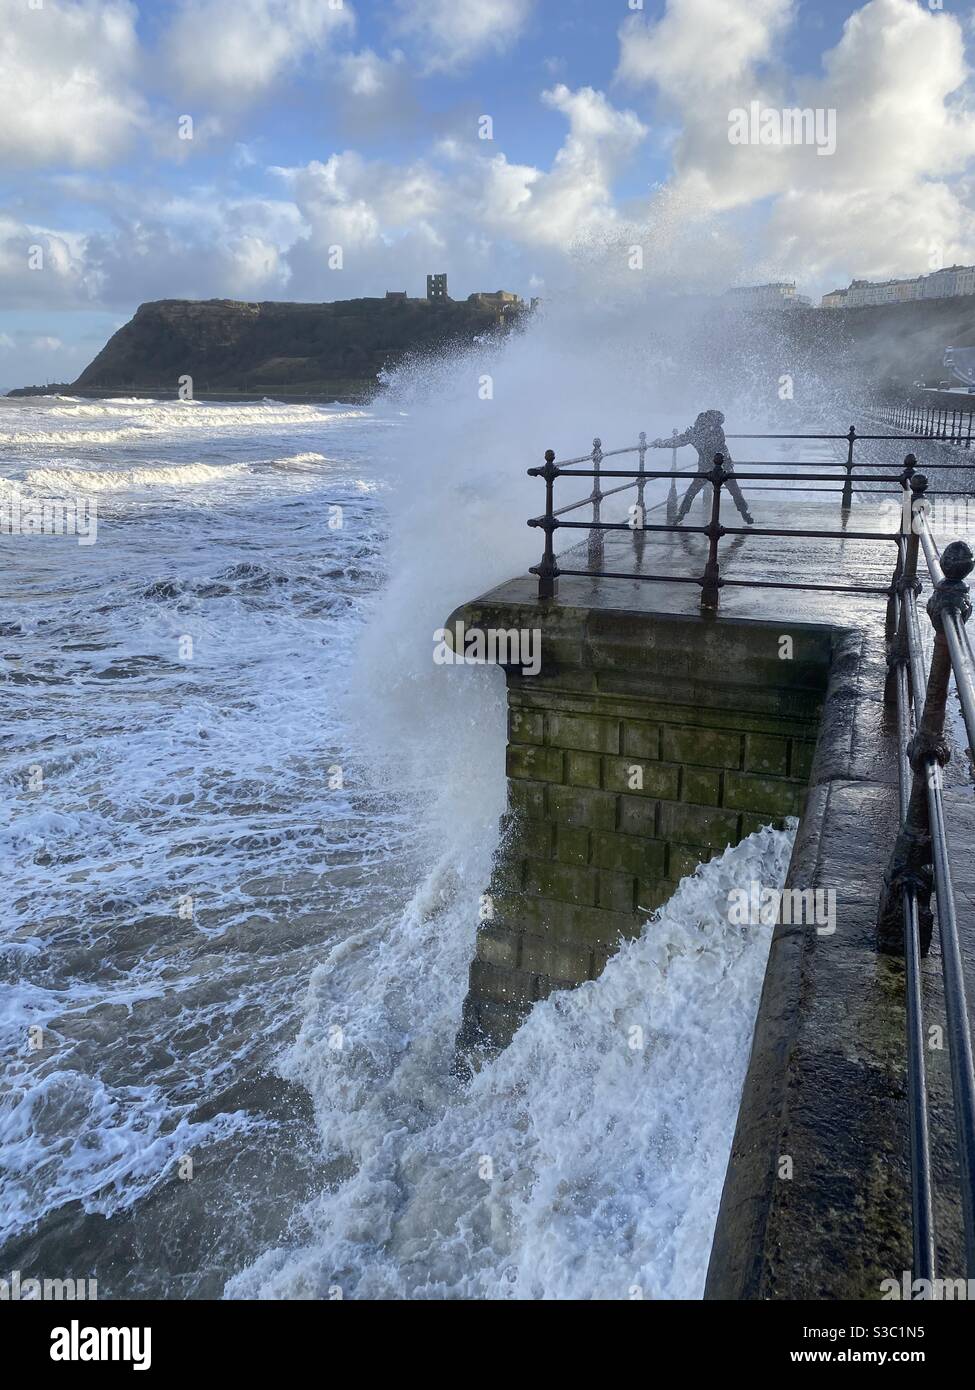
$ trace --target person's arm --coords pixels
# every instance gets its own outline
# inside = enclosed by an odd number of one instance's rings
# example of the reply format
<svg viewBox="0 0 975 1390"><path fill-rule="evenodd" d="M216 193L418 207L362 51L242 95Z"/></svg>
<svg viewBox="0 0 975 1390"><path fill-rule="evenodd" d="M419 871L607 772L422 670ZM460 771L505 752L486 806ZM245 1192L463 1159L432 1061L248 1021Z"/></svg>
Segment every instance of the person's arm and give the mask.
<svg viewBox="0 0 975 1390"><path fill-rule="evenodd" d="M651 442L649 447L658 448L662 448L671 447L676 448L685 446L692 442L692 430L687 430L684 434L655 440Z"/></svg>

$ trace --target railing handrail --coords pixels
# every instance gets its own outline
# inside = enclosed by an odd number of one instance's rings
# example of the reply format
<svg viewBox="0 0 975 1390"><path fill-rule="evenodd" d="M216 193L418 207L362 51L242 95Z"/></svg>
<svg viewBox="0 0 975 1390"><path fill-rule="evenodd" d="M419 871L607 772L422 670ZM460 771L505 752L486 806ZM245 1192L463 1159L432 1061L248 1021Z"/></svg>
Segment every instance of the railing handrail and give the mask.
<svg viewBox="0 0 975 1390"><path fill-rule="evenodd" d="M924 406L914 403L903 405L883 405L874 407L871 413L896 426L912 427L920 431L919 438L934 439L971 450L975 434L975 410L940 406Z"/></svg>
<svg viewBox="0 0 975 1390"><path fill-rule="evenodd" d="M933 889L937 904L954 1113L960 1173L967 1276L975 1278L975 1071L940 770L950 757L943 731L951 672L960 695L971 675L963 645L948 635L956 624L963 629L971 610L964 580L975 566L975 555L965 542L952 542L940 558L927 524L924 501L925 477L912 478L911 529L907 542L901 542L893 589L896 623L889 630L887 699L893 682L898 713L900 830L885 874L878 918L878 946L905 957L908 1061L908 1103L911 1140L912 1212L915 1278L932 1278L936 1256L925 1078L920 958L928 949L933 921L930 902ZM920 542L935 587L926 609L936 632L929 674L925 676L917 602L921 582L915 573ZM915 710L915 736L910 737L910 703Z"/></svg>
<svg viewBox="0 0 975 1390"><path fill-rule="evenodd" d="M557 528L589 530L587 575L662 583L671 576L603 571L603 533L631 529L638 550L647 532L681 531L707 535L710 547L704 574L696 580L702 588L702 608L716 608L718 593L728 582L720 573L717 544L722 537L744 534L743 529L720 525L720 495L722 484L732 478L768 484L841 483L844 518L852 505L854 470L871 470L861 481L877 487L895 485L902 490L917 460L909 454L902 473L891 474L889 462L853 458L856 441L889 436L860 436L852 424L845 434L742 434L729 437L787 440L811 439L841 441L848 447L845 460L747 460L741 466L746 470L756 467L760 472L741 471L732 464L726 471L724 457L716 453L712 469L676 470L679 433L650 442L642 431L638 443L606 451L599 436L594 439L591 453L556 463L554 450L546 451L544 467L529 468L528 473L546 480L546 511L529 519L528 525L545 530L545 550L540 565L531 567L539 580L539 597L555 598L559 573L580 573L558 565L551 540ZM717 495L718 509L705 527L676 526L676 479L709 481ZM864 539L897 542L900 533L867 533L837 532L755 527L750 522L750 535L763 536ZM671 480L667 524L647 524L644 494L646 483L659 479ZM602 521L601 502L635 486L639 501L629 510L637 516L629 523ZM592 479L591 493L556 509L553 502L555 481L559 478ZM766 587L819 589L841 592L872 594L888 592L875 586L817 585L768 581ZM646 454L650 448L671 448L671 469L646 469ZM638 467L605 468L606 459L619 459L630 454L639 455ZM592 520L588 523L565 520L569 514L592 505ZM625 479L619 486L604 490L605 481Z"/></svg>
<svg viewBox="0 0 975 1390"><path fill-rule="evenodd" d="M958 668L962 668L961 679L971 699L975 700L975 652L966 626L955 622L953 615L949 615L951 632L959 638L958 645L964 648L967 664L961 657L957 660L952 650L952 660L958 692L964 707L965 697L962 693ZM926 562L934 585L942 583L945 577L940 562L940 557L936 544L928 526L926 514L922 510L917 517L920 542L924 549ZM975 729L966 714L966 728L969 736L971 753L975 759Z"/></svg>

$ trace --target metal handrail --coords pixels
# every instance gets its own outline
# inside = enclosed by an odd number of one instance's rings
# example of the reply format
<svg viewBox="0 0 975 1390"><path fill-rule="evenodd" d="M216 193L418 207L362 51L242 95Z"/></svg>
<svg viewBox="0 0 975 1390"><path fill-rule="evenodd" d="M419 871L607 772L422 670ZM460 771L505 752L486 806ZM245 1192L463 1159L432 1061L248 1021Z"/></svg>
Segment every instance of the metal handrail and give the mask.
<svg viewBox="0 0 975 1390"><path fill-rule="evenodd" d="M637 444L604 451L600 437L594 438L591 453L555 463L554 451L546 452L546 469L529 469L529 474L545 477L550 461L555 470L553 477L593 478L590 494L555 510L547 493L546 513L529 521L532 526L575 526L557 519L586 506L593 507L589 539L589 572L595 574L602 561L601 502L633 487L638 493L634 509L637 523L631 526L638 552L642 546L645 531L663 529L645 525L645 488L648 481L668 476L672 484L667 502L667 523L674 524L677 510L676 478L701 476L699 470L677 471L678 431L674 429L671 441L663 439L650 444L644 431L640 433ZM735 472L736 478L757 483L765 490L782 490L776 484L827 483L842 480L841 504L845 513L853 507L853 469L886 469L889 465L882 461L854 459L854 446L859 440L876 441L914 440L925 435L864 435L851 426L845 434L731 434L727 439L825 440L846 443L846 458L833 463L810 460L740 460L738 468L762 468L762 473ZM647 450L654 447L671 448L672 462L670 472L645 469ZM554 553L549 556L547 547L540 567L531 567L540 577L540 595L552 588L556 579ZM633 454L640 456L638 469L605 469L605 460ZM882 473L860 479L869 487L901 480ZM702 581L702 597L715 598L718 590ZM604 491L603 481L618 478L630 480ZM792 470L787 474L766 471L785 464ZM931 464L934 468L971 467L975 465ZM796 470L830 469L835 471L803 472L797 476ZM708 558L712 569L716 568L717 555ZM730 528L722 528L720 535L735 534ZM786 534L756 530L752 534ZM717 588L725 582L717 579Z"/></svg>
<svg viewBox="0 0 975 1390"><path fill-rule="evenodd" d="M905 963L905 1010L911 1176L912 1245L913 1278L933 1280L936 1263L933 1182L931 1166L920 964L922 920L930 933L930 910L923 904L927 914L924 918L915 882L904 881L901 892L902 924L902 947ZM890 667L896 686L898 738L898 784L900 824L906 824L910 805L911 773L908 751L911 737L911 688L920 689L925 676L916 645L907 646L907 658L894 661ZM907 638L908 605L916 602L915 592L918 540L916 531L899 546L899 578L895 581L894 630L900 639L899 649L902 659Z"/></svg>
<svg viewBox="0 0 975 1390"><path fill-rule="evenodd" d="M969 741L970 754L975 760L975 651L966 627L953 613L946 613L945 618L945 630L951 656L952 667ZM937 547L928 527L926 511L919 509L916 519L919 537L924 549L926 562L933 582L936 586L943 582L945 577Z"/></svg>
<svg viewBox="0 0 975 1390"><path fill-rule="evenodd" d="M876 407L872 413L893 424L912 427L921 431L917 437L935 439L968 449L972 448L975 425L975 414L972 410L950 409L946 407L924 407L914 404L898 406L884 405Z"/></svg>
<svg viewBox="0 0 975 1390"><path fill-rule="evenodd" d="M975 1071L940 771L950 756L943 732L951 673L960 693L972 683L966 646L959 636L971 611L964 579L975 567L975 556L966 542L954 541L939 558L927 524L924 494L928 482L921 474L909 479L911 524L907 540L900 543L893 585L895 623L888 625L888 701L893 686L897 702L900 829L885 875L878 916L878 946L882 951L905 955L909 1123L911 1146L913 1257L915 1277L932 1279L936 1261L924 1059L920 958L929 948L934 923L930 903L933 890L937 903L968 1278L975 1277ZM936 631L931 666L926 679L916 599L922 585L916 573L919 545L923 545L934 588L926 609ZM913 700L916 732L910 736L910 704Z"/></svg>
<svg viewBox="0 0 975 1390"><path fill-rule="evenodd" d="M854 539L898 543L901 533L806 530L755 527L741 528L723 526L720 521L721 485L733 477L765 484L835 482L842 478L842 507L845 521L852 504L853 468L889 469L889 463L853 459L854 444L858 438L889 438L885 436L859 436L853 426L845 435L741 435L732 437L753 438L843 440L847 446L847 458L834 464L810 460L788 461L791 472L767 471L784 466L780 460L759 460L744 465L765 470L757 473L725 470L723 457L716 454L712 470L676 471L677 431L670 443L663 439L651 445L642 431L637 445L606 451L597 436L590 454L556 464L554 451L546 450L544 467L527 469L530 476L542 477L546 483L546 512L528 520L528 525L545 530L545 545L540 563L529 570L538 576L540 599L555 598L559 574L659 582L674 581L678 577L603 570L603 532L631 530L640 560L646 532L678 532L707 535L710 545L704 575L689 581L700 584L702 609L717 609L719 589L728 585L890 595L889 589L863 585L859 586L728 580L719 573L718 542L722 537L750 534L755 536ZM676 478L704 479L712 484L713 508L707 526L676 526ZM554 552L553 535L558 528L588 530L587 569L581 570L559 567ZM667 504L668 524L646 523L644 493L647 481L668 478L672 484ZM629 523L601 521L601 502L631 488L637 488L638 498ZM555 480L560 477L593 479L589 495L556 509L553 501ZM901 490L917 464L913 455L908 455L903 474L873 473L868 481L877 485L896 484ZM672 448L671 470L646 470L646 451L653 447ZM638 453L639 468L604 468L605 459ZM564 520L569 513L591 505L592 516L589 522ZM795 472L797 464L804 469L835 468L843 472ZM628 479L607 491L602 488L607 479Z"/></svg>

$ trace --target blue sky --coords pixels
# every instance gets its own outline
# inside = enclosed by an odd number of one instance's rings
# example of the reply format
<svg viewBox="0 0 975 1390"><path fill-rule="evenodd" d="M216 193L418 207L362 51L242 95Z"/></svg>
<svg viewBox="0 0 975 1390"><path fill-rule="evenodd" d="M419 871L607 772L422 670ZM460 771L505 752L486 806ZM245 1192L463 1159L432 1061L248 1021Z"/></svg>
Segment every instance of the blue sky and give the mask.
<svg viewBox="0 0 975 1390"><path fill-rule="evenodd" d="M632 247L641 247L640 285L719 293L728 284L783 277L816 295L859 274L879 278L975 258L971 171L975 149L968 56L971 10L915 0L644 0L244 0L0 0L0 385L72 378L141 300L166 297L329 300L399 288L422 294L426 270L445 269L454 296L501 286L523 293L599 292L608 277L634 287ZM728 112L753 100L772 110L795 104L836 112L836 151L729 144ZM492 140L478 139L482 116L493 122ZM337 245L342 267L328 265Z"/></svg>

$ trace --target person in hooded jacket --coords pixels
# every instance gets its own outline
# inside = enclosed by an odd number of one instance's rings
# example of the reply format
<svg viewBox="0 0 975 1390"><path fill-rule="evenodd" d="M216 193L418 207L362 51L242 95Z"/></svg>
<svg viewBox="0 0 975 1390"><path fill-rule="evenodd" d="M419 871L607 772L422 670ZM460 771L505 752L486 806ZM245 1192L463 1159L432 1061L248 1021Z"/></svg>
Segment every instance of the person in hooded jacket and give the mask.
<svg viewBox="0 0 975 1390"><path fill-rule="evenodd" d="M713 467L715 454L722 454L726 473L734 473L723 427L725 418L721 410L711 409L700 413L694 422L684 433L668 439L652 440L650 447L659 448L691 445L697 450L699 475L707 475ZM693 480L684 495L675 519L678 525L685 517L695 497L709 482L708 476L699 476ZM736 479L732 475L723 484L732 497L738 510L747 524L753 524L753 519Z"/></svg>

